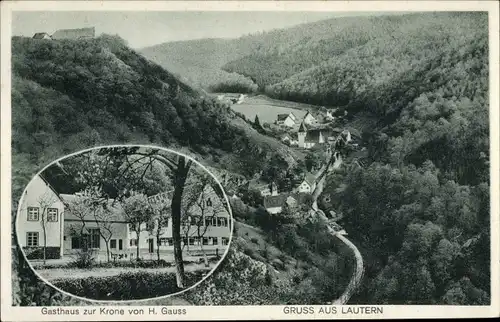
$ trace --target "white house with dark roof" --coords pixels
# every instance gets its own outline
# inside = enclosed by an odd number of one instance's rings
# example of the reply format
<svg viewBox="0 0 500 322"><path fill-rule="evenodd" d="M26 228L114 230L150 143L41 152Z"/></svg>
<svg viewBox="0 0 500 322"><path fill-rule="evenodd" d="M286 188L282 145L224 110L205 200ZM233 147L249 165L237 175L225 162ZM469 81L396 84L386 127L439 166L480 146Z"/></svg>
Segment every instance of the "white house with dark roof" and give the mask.
<svg viewBox="0 0 500 322"><path fill-rule="evenodd" d="M276 122L277 125L283 125L292 128L296 125L296 116L292 113L288 113L290 114L278 114Z"/></svg>
<svg viewBox="0 0 500 322"><path fill-rule="evenodd" d="M305 123L307 125L312 125L316 123L317 123L317 119L308 111L304 117L303 119L303 123Z"/></svg>
<svg viewBox="0 0 500 322"><path fill-rule="evenodd" d="M316 186L316 179L314 175L310 173L307 173L304 178L304 179L298 187L297 190L297 192L302 193L309 193L309 194L313 192Z"/></svg>

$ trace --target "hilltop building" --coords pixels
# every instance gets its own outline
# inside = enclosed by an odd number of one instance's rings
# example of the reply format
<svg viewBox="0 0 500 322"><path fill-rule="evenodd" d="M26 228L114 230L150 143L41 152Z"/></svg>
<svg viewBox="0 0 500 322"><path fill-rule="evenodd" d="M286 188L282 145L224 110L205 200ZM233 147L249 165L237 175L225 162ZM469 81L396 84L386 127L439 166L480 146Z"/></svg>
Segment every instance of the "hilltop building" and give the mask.
<svg viewBox="0 0 500 322"><path fill-rule="evenodd" d="M75 40L82 39L90 39L95 37L95 26L90 28L68 29L62 29L58 30L52 35L52 39L71 39Z"/></svg>
<svg viewBox="0 0 500 322"><path fill-rule="evenodd" d="M142 250L141 255L147 250L151 255L158 249L169 252L173 251L172 226L171 217L160 229L160 245L157 245L157 237L158 220L155 219L154 227L148 230L145 223L141 228L141 235L137 236L131 225L126 221L120 203L109 200L107 207L110 211L109 215L104 220L89 213L82 214L72 213L69 206L73 202L78 200L80 194L59 194L43 175L37 175L29 184L23 196L18 213L17 229L18 241L27 255L46 248L47 259L60 258L66 255L74 254L86 245L102 253L106 253L106 242L101 235L101 229L111 228L112 234L109 243L111 253L134 256L138 247ZM185 209L184 221L181 226L182 244L189 251L215 251L228 245L231 226L231 218L225 204L211 186L207 185L197 200L189 209ZM171 192L167 192L149 197L152 203L163 201L170 202Z"/></svg>
<svg viewBox="0 0 500 322"><path fill-rule="evenodd" d="M46 39L51 40L52 38L48 33L44 32L38 32L40 33L35 33L35 35L31 38L36 39Z"/></svg>

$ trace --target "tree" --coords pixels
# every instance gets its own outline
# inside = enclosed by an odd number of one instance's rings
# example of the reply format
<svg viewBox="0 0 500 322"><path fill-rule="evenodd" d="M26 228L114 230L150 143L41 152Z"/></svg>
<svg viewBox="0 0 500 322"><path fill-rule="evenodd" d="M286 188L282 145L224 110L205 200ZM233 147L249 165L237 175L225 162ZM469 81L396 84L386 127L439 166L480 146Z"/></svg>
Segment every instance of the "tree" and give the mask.
<svg viewBox="0 0 500 322"><path fill-rule="evenodd" d="M322 160L318 153L309 152L305 157L305 160L304 160L307 171L313 171L315 170L321 165L322 161Z"/></svg>
<svg viewBox="0 0 500 322"><path fill-rule="evenodd" d="M150 226L150 231L155 233L157 248L157 258L158 264L160 261L160 254L161 236L163 232L164 228L168 227L168 223L170 216L170 204L164 200L157 202L153 202L148 198L149 203L151 208L153 212L154 224L151 221Z"/></svg>
<svg viewBox="0 0 500 322"><path fill-rule="evenodd" d="M258 115L255 115L254 124L255 128L261 128L261 125Z"/></svg>
<svg viewBox="0 0 500 322"><path fill-rule="evenodd" d="M152 219L154 215L154 211L151 206L146 195L139 193L135 193L123 200L123 210L125 219L131 226L132 230L134 230L136 234L137 242L137 248L136 259L139 260L140 256L140 234L142 230L142 225L149 223Z"/></svg>
<svg viewBox="0 0 500 322"><path fill-rule="evenodd" d="M104 240L106 247L107 260L109 263L111 259L110 252L110 246L109 244L111 239L115 233L114 225L114 221L118 219L115 212L118 211L112 207L109 202L105 198L93 211L93 215L95 223L98 228L99 236Z"/></svg>
<svg viewBox="0 0 500 322"><path fill-rule="evenodd" d="M229 213L228 209L225 205L224 195L220 195L216 192L218 187L214 187L213 179L209 175L197 173L196 171L191 171L190 181L192 182L188 187L185 195L184 210L185 214L184 219L184 234L188 239L194 235L199 242L201 250L204 257L206 267L210 266L204 248L203 238L209 228L210 224L216 223L218 226L221 219L216 216L221 213ZM226 223L230 228L229 219Z"/></svg>

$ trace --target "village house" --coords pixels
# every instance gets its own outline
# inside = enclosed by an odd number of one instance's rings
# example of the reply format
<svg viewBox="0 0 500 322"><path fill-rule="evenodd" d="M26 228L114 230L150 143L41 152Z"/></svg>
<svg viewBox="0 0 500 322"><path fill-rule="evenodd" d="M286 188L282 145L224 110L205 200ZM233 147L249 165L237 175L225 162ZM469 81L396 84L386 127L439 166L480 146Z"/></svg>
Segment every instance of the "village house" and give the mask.
<svg viewBox="0 0 500 322"><path fill-rule="evenodd" d="M70 211L70 204L78 201L80 194L59 194L43 175L37 175L29 184L23 195L18 213L17 226L18 243L27 254L46 248L48 254L47 259L54 259L73 254L83 248L84 244L102 254L106 252L106 240L100 235L104 228L106 237L109 241L110 253L134 256L138 244L142 254L156 252L157 246L156 235L158 224L156 219L154 228L148 229L144 223L139 238L128 222L124 219L123 210L118 202L108 201L109 213L104 220L89 213L80 214ZM208 184L197 201L186 211L188 215L181 226L182 244L188 251L207 250L216 251L225 248L229 241L231 225L231 217L221 198ZM160 251L173 252L172 226L171 217L161 228L160 243ZM150 197L151 202L165 200L160 198L170 198L170 193L164 193Z"/></svg>
<svg viewBox="0 0 500 322"><path fill-rule="evenodd" d="M275 124L280 125L281 125L292 128L296 125L296 116L292 113L288 113L290 114L278 114Z"/></svg>
<svg viewBox="0 0 500 322"><path fill-rule="evenodd" d="M95 26L90 28L68 29L62 29L58 30L52 35L52 39L71 39L75 40L82 39L90 39L95 37Z"/></svg>
<svg viewBox="0 0 500 322"><path fill-rule="evenodd" d="M290 209L293 209L304 203L308 195L307 193L285 193L282 194L266 196L263 201L263 205L267 212L271 214L277 214L282 212L284 207L286 206Z"/></svg>
<svg viewBox="0 0 500 322"><path fill-rule="evenodd" d="M325 116L326 120L330 121L334 121L335 119L335 118L332 112L331 111L327 111Z"/></svg>
<svg viewBox="0 0 500 322"><path fill-rule="evenodd" d="M57 193L42 176L36 176L29 183L22 196L22 200L18 209L16 226L18 242L22 247L27 255L45 246L47 250L47 258L60 258L64 253L63 237L64 211L64 203ZM44 235L46 238L44 244Z"/></svg>
<svg viewBox="0 0 500 322"><path fill-rule="evenodd" d="M312 125L317 123L317 119L308 111L304 117L303 119L303 123L305 123L307 125Z"/></svg>
<svg viewBox="0 0 500 322"><path fill-rule="evenodd" d="M241 104L244 100L246 96L245 94L227 93L225 94L223 94L217 95L217 99L221 101L226 101L233 104Z"/></svg>
<svg viewBox="0 0 500 322"><path fill-rule="evenodd" d="M313 174L309 173L307 173L304 178L304 179L300 184L297 189L297 192L302 193L307 193L311 194L314 190L316 187L316 178Z"/></svg>
<svg viewBox="0 0 500 322"><path fill-rule="evenodd" d="M31 38L36 39L46 39L51 40L52 38L48 33L44 32L38 32L40 33L35 33L35 35Z"/></svg>
<svg viewBox="0 0 500 322"><path fill-rule="evenodd" d="M311 129L307 128L304 122L302 122L297 133L298 137L298 146L305 149L310 149L316 145L325 143L325 138L323 134L323 130L315 128Z"/></svg>

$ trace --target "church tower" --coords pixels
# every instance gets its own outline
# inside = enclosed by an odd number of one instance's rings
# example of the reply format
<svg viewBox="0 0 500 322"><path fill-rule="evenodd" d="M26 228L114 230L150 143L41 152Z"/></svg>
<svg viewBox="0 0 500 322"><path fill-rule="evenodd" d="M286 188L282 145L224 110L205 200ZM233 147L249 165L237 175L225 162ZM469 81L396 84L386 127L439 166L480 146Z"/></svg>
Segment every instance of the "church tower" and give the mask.
<svg viewBox="0 0 500 322"><path fill-rule="evenodd" d="M302 122L299 128L298 133L298 146L304 148L305 148L305 140L307 133L307 129L304 123L305 122Z"/></svg>

